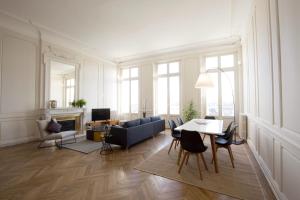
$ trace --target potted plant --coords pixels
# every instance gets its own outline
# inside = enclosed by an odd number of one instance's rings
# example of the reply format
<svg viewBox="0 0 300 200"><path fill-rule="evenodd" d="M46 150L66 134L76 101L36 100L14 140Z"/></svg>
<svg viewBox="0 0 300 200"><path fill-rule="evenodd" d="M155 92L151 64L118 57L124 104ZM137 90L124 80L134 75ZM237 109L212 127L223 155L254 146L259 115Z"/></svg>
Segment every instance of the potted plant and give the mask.
<svg viewBox="0 0 300 200"><path fill-rule="evenodd" d="M194 105L194 104L192 100L185 108L183 111L184 119L186 122L191 120L197 117L198 115L198 113Z"/></svg>
<svg viewBox="0 0 300 200"><path fill-rule="evenodd" d="M86 105L86 101L84 99L80 99L76 101L75 105L80 108L81 108Z"/></svg>

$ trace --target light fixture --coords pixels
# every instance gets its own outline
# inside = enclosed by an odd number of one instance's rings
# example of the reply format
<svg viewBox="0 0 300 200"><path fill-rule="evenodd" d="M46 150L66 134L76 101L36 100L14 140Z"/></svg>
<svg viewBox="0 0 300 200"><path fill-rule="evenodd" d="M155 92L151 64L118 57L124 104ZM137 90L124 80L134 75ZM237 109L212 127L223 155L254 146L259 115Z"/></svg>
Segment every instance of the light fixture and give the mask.
<svg viewBox="0 0 300 200"><path fill-rule="evenodd" d="M210 77L209 73L205 72L204 73L200 73L196 83L195 86L195 88L200 89L210 88L215 86L213 82L211 77ZM233 110L234 108L233 115L233 119L234 125L236 121L235 118L235 104L234 89L232 85L231 84L230 79L228 76L222 69L218 68L217 70L224 74L228 81L230 85L231 89L232 96L233 102ZM235 137L233 143L234 144L239 145L245 143L245 141L243 138L241 141L237 141L236 138L236 134L235 132Z"/></svg>
<svg viewBox="0 0 300 200"><path fill-rule="evenodd" d="M214 84L211 78L208 73L204 72L206 73L200 73L196 83L195 86L195 88L209 88L214 87Z"/></svg>

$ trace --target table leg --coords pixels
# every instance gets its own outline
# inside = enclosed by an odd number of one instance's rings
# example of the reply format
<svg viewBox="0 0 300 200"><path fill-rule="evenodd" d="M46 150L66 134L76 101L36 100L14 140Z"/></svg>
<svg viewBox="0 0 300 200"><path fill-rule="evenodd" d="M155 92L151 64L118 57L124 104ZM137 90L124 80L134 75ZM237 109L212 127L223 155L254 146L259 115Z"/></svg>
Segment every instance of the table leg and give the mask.
<svg viewBox="0 0 300 200"><path fill-rule="evenodd" d="M214 135L210 135L210 139L211 143L212 153L214 162L215 172L217 173L219 172L218 167L218 163L216 151L215 138L215 136Z"/></svg>

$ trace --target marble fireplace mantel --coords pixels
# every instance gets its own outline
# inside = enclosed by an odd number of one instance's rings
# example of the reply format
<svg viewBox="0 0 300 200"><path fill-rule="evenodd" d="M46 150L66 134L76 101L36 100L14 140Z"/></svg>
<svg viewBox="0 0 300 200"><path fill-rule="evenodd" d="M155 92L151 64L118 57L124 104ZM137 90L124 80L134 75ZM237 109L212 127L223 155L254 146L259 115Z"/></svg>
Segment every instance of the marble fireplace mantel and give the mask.
<svg viewBox="0 0 300 200"><path fill-rule="evenodd" d="M55 109L43 109L41 110L42 118L50 120L51 118L68 117L78 117L80 122L79 130L81 134L83 134L86 120L86 109L84 108L57 108Z"/></svg>

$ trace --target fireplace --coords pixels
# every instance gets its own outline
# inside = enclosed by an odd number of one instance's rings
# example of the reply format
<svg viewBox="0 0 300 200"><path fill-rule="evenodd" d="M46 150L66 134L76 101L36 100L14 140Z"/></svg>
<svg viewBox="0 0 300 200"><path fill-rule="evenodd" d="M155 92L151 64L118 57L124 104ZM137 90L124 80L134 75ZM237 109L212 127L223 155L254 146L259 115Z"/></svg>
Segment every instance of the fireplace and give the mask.
<svg viewBox="0 0 300 200"><path fill-rule="evenodd" d="M63 131L76 130L76 125L75 127L76 121L77 120L58 120L58 123L62 125L61 131Z"/></svg>
<svg viewBox="0 0 300 200"><path fill-rule="evenodd" d="M44 118L50 120L51 118L55 118L62 126L61 132L62 131L74 130L78 131L79 134L83 134L84 133L85 113L85 109L75 108L64 108L66 109L60 108L62 109L45 109L44 112Z"/></svg>

